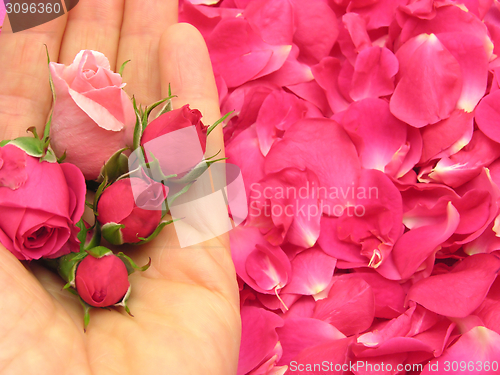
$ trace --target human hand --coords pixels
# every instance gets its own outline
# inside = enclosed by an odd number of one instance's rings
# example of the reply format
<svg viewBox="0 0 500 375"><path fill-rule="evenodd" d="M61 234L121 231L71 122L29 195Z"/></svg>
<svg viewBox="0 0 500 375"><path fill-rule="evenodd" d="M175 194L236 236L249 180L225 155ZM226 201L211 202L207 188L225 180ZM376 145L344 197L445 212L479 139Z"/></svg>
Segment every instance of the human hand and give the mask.
<svg viewBox="0 0 500 375"><path fill-rule="evenodd" d="M88 331L83 333L83 310L76 297L62 290L63 283L58 276L34 264L24 265L0 244L0 373L5 374L187 374L236 374L240 334L238 290L227 237L221 237L193 247L180 249L173 226L167 226L155 240L127 253L140 265L152 258L150 270L131 274L132 294L128 304L134 318L119 310L92 309ZM50 111L51 101L45 43L52 61L70 64L80 49L92 49L104 53L115 68L131 58L124 72L125 90L142 104L146 105L167 96L169 82L176 97L173 101L174 109L188 103L202 112L204 124L211 124L220 117L217 94L207 50L199 33L189 25L177 24L177 0L156 0L145 3L139 0L82 0L69 14L35 28L12 34L7 18L0 37L0 139L10 139L25 135L26 129L35 125L40 132ZM207 155L213 155L223 148L222 132L219 126L208 136Z"/></svg>

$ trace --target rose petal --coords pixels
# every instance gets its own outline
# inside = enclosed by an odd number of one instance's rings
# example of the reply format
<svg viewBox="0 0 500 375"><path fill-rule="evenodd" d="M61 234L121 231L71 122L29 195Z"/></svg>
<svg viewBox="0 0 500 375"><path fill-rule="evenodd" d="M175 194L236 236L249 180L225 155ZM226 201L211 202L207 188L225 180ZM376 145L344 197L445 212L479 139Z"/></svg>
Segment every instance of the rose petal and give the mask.
<svg viewBox="0 0 500 375"><path fill-rule="evenodd" d="M279 363L284 365L289 363L294 357L307 348L323 344L330 343L333 341L345 338L345 335L333 326L321 320L309 318L286 318L282 327L277 328L277 332L283 349L283 355Z"/></svg>
<svg viewBox="0 0 500 375"><path fill-rule="evenodd" d="M470 314L480 305L494 281L500 268L500 259L493 255L489 254L478 254L467 257L460 263L449 273L433 276L422 280L414 284L408 292L407 299L412 300L422 305L428 309L444 316L457 317L465 317Z"/></svg>
<svg viewBox="0 0 500 375"><path fill-rule="evenodd" d="M454 57L446 49L435 35L422 34L406 42L396 53L400 66L399 81L390 102L391 112L399 119L413 126L418 128L435 123L450 116L456 105L462 90L462 76L460 66Z"/></svg>
<svg viewBox="0 0 500 375"><path fill-rule="evenodd" d="M261 308L248 306L241 309L242 330L241 337L240 351L237 374L242 375L246 374L262 362L273 349L278 341L278 335L275 328L283 326L283 321L279 316L274 313Z"/></svg>
<svg viewBox="0 0 500 375"><path fill-rule="evenodd" d="M283 290L284 293L293 293L305 295L313 295L321 292L328 287L333 276L336 262L335 258L329 256L318 248L311 248L300 253L291 261L292 271L292 279Z"/></svg>
<svg viewBox="0 0 500 375"><path fill-rule="evenodd" d="M370 327L374 317L374 297L370 286L363 279L356 277L338 276L335 281L326 299L317 301L313 317L330 323L340 331L347 336L361 332Z"/></svg>
<svg viewBox="0 0 500 375"><path fill-rule="evenodd" d="M395 153L406 143L407 135L407 125L402 122L393 116L390 112L388 103L381 99L369 98L352 103L344 114L341 124L350 136L359 153L362 166L368 169L377 169L384 172L385 167L392 159Z"/></svg>
<svg viewBox="0 0 500 375"><path fill-rule="evenodd" d="M350 97L356 101L366 98L386 96L392 94L394 90L394 78L399 68L399 63L395 55L389 49L373 46L362 50L357 57L355 65L352 86L350 92Z"/></svg>
<svg viewBox="0 0 500 375"><path fill-rule="evenodd" d="M484 327L477 326L461 336L456 343L450 347L438 358L434 359L429 363L425 367L421 374L423 375L438 374L445 374L445 369L438 365L443 365L449 363L453 365L456 363L460 372L462 368L469 373L480 374L490 374L495 364L500 362L500 353L498 349L500 345L500 336L499 334ZM472 364L472 368L467 366ZM488 363L488 368L485 367Z"/></svg>
<svg viewBox="0 0 500 375"><path fill-rule="evenodd" d="M435 211L436 216L433 219L431 216L427 218L432 220L426 225L414 228L402 235L395 245L392 253L396 265L403 279L409 278L418 268L433 252L438 250L438 246L453 234L459 223L459 214L456 208L449 201L443 211ZM423 238L427 238L424 242L419 240Z"/></svg>

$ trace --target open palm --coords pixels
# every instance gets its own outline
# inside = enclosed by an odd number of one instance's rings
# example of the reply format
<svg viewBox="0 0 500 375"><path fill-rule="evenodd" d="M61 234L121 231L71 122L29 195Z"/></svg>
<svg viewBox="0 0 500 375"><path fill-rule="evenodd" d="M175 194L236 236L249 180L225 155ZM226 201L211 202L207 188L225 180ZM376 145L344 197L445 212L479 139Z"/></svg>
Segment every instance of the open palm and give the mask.
<svg viewBox="0 0 500 375"><path fill-rule="evenodd" d="M240 334L238 290L227 239L223 237L185 249L180 248L173 228L168 225L155 240L148 244L127 252L139 265L145 264L150 256L153 265L145 272L131 274L132 293L128 304L134 317L129 316L121 309L114 310L92 309L87 333L83 333L83 310L76 297L62 290L63 283L58 276L34 264L24 265L0 244L0 374L135 374L232 374L236 372ZM80 49L91 49L103 52L114 66L120 66L123 61L131 59L125 70L126 91L135 96L139 103L147 105L167 95L169 82L177 97L173 103L175 108L187 103L201 110L205 124L213 123L219 116L218 99L207 51L200 34L188 25L177 24L177 2L173 0L157 0L146 2L139 0L82 0L68 15L32 29L12 34L6 19L0 38L0 138L6 139L24 135L27 128L34 125L40 129L45 122L51 105L45 48L47 44L52 61L69 64ZM219 128L208 139L207 154L214 154L223 148L222 134Z"/></svg>

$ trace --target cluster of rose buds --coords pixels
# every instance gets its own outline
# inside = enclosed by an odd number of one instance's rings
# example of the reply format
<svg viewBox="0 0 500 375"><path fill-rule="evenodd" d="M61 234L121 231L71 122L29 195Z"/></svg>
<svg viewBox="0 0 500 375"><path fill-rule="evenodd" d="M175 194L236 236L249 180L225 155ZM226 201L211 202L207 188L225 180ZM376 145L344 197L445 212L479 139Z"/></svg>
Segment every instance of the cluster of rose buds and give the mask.
<svg viewBox="0 0 500 375"><path fill-rule="evenodd" d="M220 121L208 128L201 121L202 113L187 106L174 110L170 101L172 96L144 108L138 106L123 90L121 74L124 64L118 73L113 72L106 57L100 52L86 50L80 52L70 66L50 62L51 84L55 100L53 110L42 137L32 128L33 136L3 141L0 146L0 242L20 260L43 260L44 264L57 270L66 283L65 288L77 294L85 308L85 327L88 323L90 307L124 306L126 311L130 313L126 303L130 292L129 275L136 270L146 271L150 264L140 267L122 252L115 253L101 241L106 241L109 247L125 244L142 245L154 239L165 226L174 221L165 219L169 205L179 195L185 192L192 182L216 160L204 159L207 135ZM199 153L173 154L163 141L167 135L182 145L183 140L198 144ZM82 218L86 204L93 210L93 220L87 223ZM171 180L176 183L175 197L170 197L168 184ZM154 120L149 121L150 111L163 104ZM184 135L184 129L191 129L194 140ZM85 201L86 195L94 197L92 204ZM145 155L142 159L136 161L138 155ZM127 158L132 155L136 158L132 161Z"/></svg>
<svg viewBox="0 0 500 375"><path fill-rule="evenodd" d="M500 226L500 85L500 7L498 1L455 0L377 1L341 0L240 0L198 1L182 0L179 19L197 27L206 40L216 77L223 111L236 111L224 129L228 161L241 167L250 206L246 223L230 232L232 256L239 279L243 330L238 374L356 374L475 373L496 374L500 364Z"/></svg>

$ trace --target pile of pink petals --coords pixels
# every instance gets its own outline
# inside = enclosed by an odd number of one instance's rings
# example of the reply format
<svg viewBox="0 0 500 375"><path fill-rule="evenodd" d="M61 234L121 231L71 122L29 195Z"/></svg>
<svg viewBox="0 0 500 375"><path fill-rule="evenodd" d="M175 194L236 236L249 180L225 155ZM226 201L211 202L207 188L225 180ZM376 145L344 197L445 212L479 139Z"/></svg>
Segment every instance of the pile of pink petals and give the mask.
<svg viewBox="0 0 500 375"><path fill-rule="evenodd" d="M242 170L250 212L244 224L231 232L231 249L240 287L242 324L242 338L238 374L327 373L357 374L451 373L467 364L466 373L497 374L500 357L500 217L500 29L500 4L495 0L228 0L218 1L183 0L180 5L180 20L195 25L205 37L215 73L223 112L236 111L225 127L226 155Z"/></svg>

